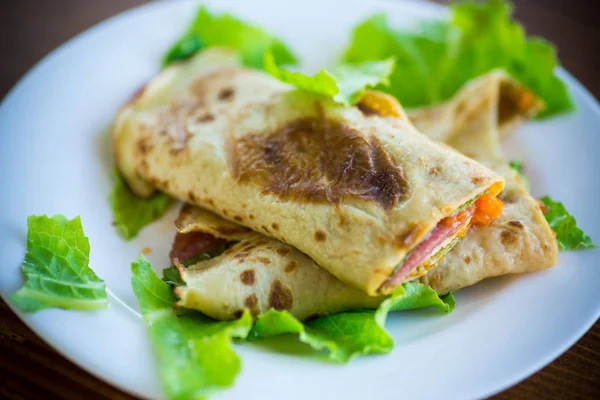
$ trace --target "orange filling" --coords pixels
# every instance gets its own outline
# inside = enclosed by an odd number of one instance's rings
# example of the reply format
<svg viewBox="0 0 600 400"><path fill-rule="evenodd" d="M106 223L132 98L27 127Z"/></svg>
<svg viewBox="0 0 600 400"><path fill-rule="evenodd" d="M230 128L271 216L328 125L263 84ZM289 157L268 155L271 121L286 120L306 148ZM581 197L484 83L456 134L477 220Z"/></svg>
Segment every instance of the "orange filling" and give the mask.
<svg viewBox="0 0 600 400"><path fill-rule="evenodd" d="M501 215L503 207L503 202L494 195L485 193L474 202L475 208L471 220L471 225L486 226L494 219ZM454 215L446 218L440 221L443 225L450 227L452 226L461 225L468 218L470 214L468 210L464 210Z"/></svg>
<svg viewBox="0 0 600 400"><path fill-rule="evenodd" d="M485 193L476 200L475 204L476 208L471 221L475 225L483 226L487 225L494 219L501 215L503 207L503 202L493 195Z"/></svg>
<svg viewBox="0 0 600 400"><path fill-rule="evenodd" d="M486 193L479 197L472 206L451 216L445 218L440 221L441 224L449 228L456 227L460 227L453 237L464 237L470 227L474 225L479 226L485 226L494 219L501 215L504 203L495 196L500 191L501 186L494 185L487 191L495 194ZM416 278L423 275L435 265L430 264L431 259L428 259L410 273L407 280ZM446 254L440 258L435 260L435 264L442 260ZM471 218L468 224L464 223L470 216Z"/></svg>

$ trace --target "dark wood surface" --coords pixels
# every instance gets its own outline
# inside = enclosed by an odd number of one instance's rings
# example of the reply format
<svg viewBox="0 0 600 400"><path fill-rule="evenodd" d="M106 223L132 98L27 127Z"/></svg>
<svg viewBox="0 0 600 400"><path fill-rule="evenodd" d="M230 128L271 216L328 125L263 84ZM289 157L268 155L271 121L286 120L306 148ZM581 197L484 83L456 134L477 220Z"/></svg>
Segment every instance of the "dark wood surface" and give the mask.
<svg viewBox="0 0 600 400"><path fill-rule="evenodd" d="M9 0L0 3L0 98L36 63L60 44L94 24L124 10L145 2L140 0ZM33 333L0 300L0 398L17 399L129 399L133 398L88 374L59 355ZM563 65L591 91L596 98L600 97L600 17L598 0L516 0L516 15L530 33L542 36L557 44ZM596 322L593 328L576 344L563 355L539 372L495 397L501 399L600 399L600 322Z"/></svg>

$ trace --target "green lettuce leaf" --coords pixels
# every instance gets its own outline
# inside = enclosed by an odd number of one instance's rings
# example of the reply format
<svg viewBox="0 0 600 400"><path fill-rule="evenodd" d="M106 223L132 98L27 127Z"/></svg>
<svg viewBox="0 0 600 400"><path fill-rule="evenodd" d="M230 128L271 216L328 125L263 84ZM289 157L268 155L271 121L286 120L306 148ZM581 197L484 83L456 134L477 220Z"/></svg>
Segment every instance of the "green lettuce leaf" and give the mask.
<svg viewBox="0 0 600 400"><path fill-rule="evenodd" d="M178 314L173 308L176 298L170 286L157 277L150 264L143 256L139 256L132 264L132 285L145 321L158 362L159 370L166 395L173 400L196 399L203 398L221 389L231 386L241 368L241 361L232 348L232 338L246 338L252 326L252 318L248 310L237 321L215 321L197 312L182 309Z"/></svg>
<svg viewBox="0 0 600 400"><path fill-rule="evenodd" d="M518 173L523 183L529 192L530 188L529 180L528 178L525 174L523 170L523 165L522 161L518 160L514 160L509 163L509 165L512 169Z"/></svg>
<svg viewBox="0 0 600 400"><path fill-rule="evenodd" d="M11 296L11 301L24 312L32 312L51 307L76 310L95 310L107 307L108 303L104 281L99 278L88 265L90 248L88 239L85 235L79 216L69 221L64 215L51 216L28 216L27 252L21 267L26 279L24 286Z"/></svg>
<svg viewBox="0 0 600 400"><path fill-rule="evenodd" d="M235 49L241 54L244 64L250 67L262 69L264 52L270 49L277 64L295 64L297 60L293 53L288 49L284 43L267 32L260 28L243 22L228 14L215 15L210 13L205 7L200 7L194 20L182 37L176 42L164 56L162 63L165 66L175 61L187 59L204 48L212 46L225 46Z"/></svg>
<svg viewBox="0 0 600 400"><path fill-rule="evenodd" d="M152 194L149 198L143 199L134 194L129 188L124 180L116 170L113 174L114 183L114 187L110 196L110 200L115 226L120 235L127 240L134 238L142 228L161 217L169 207L172 201L170 197L163 193L159 192Z"/></svg>
<svg viewBox="0 0 600 400"><path fill-rule="evenodd" d="M379 88L395 96L407 108L431 105L448 99L470 80L493 69L500 68L505 70L531 90L546 103L546 108L538 117L546 117L575 108L565 85L555 74L555 69L558 65L556 51L552 45L538 38L527 38L522 26L512 21L512 10L509 4L501 0L490 0L486 2L460 2L451 6L452 18L448 21L422 23L415 32L394 31L384 15L377 15L356 26L351 43L344 56L345 61L355 63L373 60L381 60L392 56L396 57L396 69L390 78L391 84L386 88Z"/></svg>
<svg viewBox="0 0 600 400"><path fill-rule="evenodd" d="M347 106L354 104L359 100L365 88L389 84L389 77L394 68L394 57L381 61L369 61L358 64L343 64L329 71L323 69L313 76L308 75L298 72L292 72L277 66L276 60L271 51L266 51L264 58L264 70L281 81L295 86L299 89L331 97L334 101Z"/></svg>
<svg viewBox="0 0 600 400"><path fill-rule="evenodd" d="M416 282L407 282L397 289L394 294L384 301L377 311L378 312L398 311L417 309L432 307L436 308L447 314L453 310L455 305L455 300L452 293L446 295L441 297L429 286Z"/></svg>
<svg viewBox="0 0 600 400"><path fill-rule="evenodd" d="M358 310L350 312L337 313L302 323L291 314L285 311L279 311L272 309L259 316L249 336L253 340L266 338L282 334L297 334L300 341L309 345L318 351L326 349L329 353L329 359L338 362L347 362L360 354L386 353L390 352L394 345L393 340L384 327L385 321L389 312L429 307L436 307L447 313L454 308L454 299L451 294L441 299L430 287L414 282L403 284L392 296L383 302L377 310Z"/></svg>
<svg viewBox="0 0 600 400"><path fill-rule="evenodd" d="M559 248L562 251L590 248L595 248L598 246L593 243L590 237L584 233L581 229L577 227L575 218L569 213L561 202L555 201L548 196L545 196L540 199L548 209L544 216L555 233Z"/></svg>
<svg viewBox="0 0 600 400"><path fill-rule="evenodd" d="M162 281L173 287L181 286L185 286L186 284L182 279L179 270L173 265L169 266L171 267L165 268L162 272L163 276Z"/></svg>

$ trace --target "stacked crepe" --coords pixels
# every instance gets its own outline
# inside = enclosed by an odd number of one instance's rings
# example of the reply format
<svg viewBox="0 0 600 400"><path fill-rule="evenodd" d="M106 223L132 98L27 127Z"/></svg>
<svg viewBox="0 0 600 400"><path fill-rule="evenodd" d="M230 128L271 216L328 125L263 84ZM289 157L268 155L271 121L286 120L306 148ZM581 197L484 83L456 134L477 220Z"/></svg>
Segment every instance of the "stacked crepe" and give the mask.
<svg viewBox="0 0 600 400"><path fill-rule="evenodd" d="M505 187L499 197L504 203L503 214L486 226L470 230L462 241L431 271L419 280L431 286L439 293L444 294L474 284L486 278L500 275L533 272L558 264L558 249L555 234L550 227L537 201L529 193L519 174L509 166L502 153L500 146L500 137L515 128L519 123L535 114L541 106L531 92L512 79L504 71L494 71L474 80L461 90L451 101L439 106L411 111L409 115L414 124L432 137L443 141L464 154L480 162L505 178Z"/></svg>
<svg viewBox="0 0 600 400"><path fill-rule="evenodd" d="M120 111L114 133L114 148L118 167L136 194L146 196L158 189L188 203L177 222L178 235L172 255L183 281L174 289L183 307L194 308L217 319L234 319L244 308L256 315L272 308L289 311L299 319L356 308L374 307L403 282L420 279L442 293L472 284L488 276L539 269L556 263L556 243L539 209L501 157L497 136L499 128L535 110L536 102L522 102L525 91L498 73L478 79L446 105L410 113L416 126L435 139L444 141L471 157L428 139L417 131L395 100L375 92L368 93L357 107L344 107L317 95L300 92L261 72L243 68L234 52L212 47L185 63L170 67L157 76ZM508 186L503 195L508 213L498 218L499 202L495 196L502 190L505 178ZM220 247L222 251L194 262L194 255ZM499 118L499 105L509 92L508 107Z"/></svg>

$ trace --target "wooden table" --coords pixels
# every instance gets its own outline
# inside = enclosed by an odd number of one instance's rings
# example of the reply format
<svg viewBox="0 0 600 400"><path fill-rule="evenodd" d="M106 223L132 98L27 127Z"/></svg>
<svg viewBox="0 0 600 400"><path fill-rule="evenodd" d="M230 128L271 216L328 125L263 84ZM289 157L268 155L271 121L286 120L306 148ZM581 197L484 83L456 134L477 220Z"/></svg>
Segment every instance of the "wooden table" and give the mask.
<svg viewBox="0 0 600 400"><path fill-rule="evenodd" d="M141 0L28 0L13 1L11 5L0 5L0 98L4 96L25 72L57 46L90 26L119 12L145 2ZM33 333L0 301L0 398L15 399L129 399L133 398L88 374L59 355ZM528 32L541 35L557 44L563 64L572 73L598 98L600 94L600 19L593 0L516 0L516 16L526 25ZM600 399L600 321L565 354L531 377L495 397L499 399Z"/></svg>

